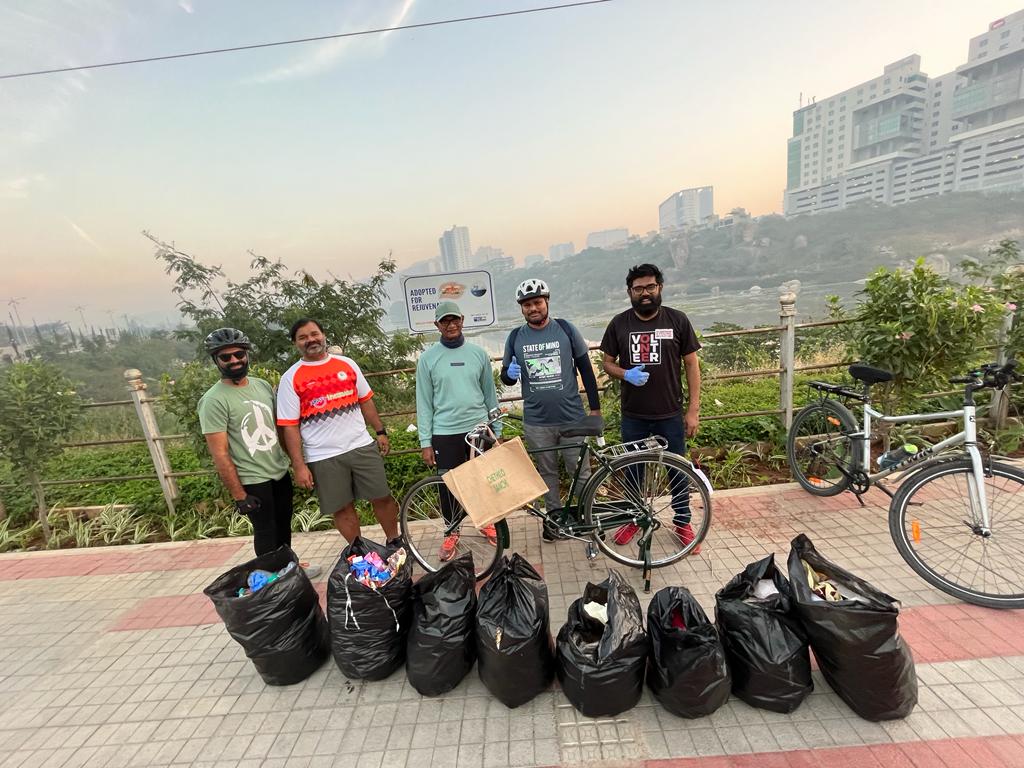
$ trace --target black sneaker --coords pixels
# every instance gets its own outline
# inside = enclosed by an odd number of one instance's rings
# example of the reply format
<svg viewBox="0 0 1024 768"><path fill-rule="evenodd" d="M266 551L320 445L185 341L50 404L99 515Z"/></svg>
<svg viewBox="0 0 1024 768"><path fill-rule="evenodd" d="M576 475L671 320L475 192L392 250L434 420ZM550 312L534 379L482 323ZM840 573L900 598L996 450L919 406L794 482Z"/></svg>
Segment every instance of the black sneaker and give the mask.
<svg viewBox="0 0 1024 768"><path fill-rule="evenodd" d="M545 522L542 527L542 540L550 542L568 538L563 534L559 533L558 528L555 526Z"/></svg>
<svg viewBox="0 0 1024 768"><path fill-rule="evenodd" d="M401 535L386 541L386 548L397 548L406 546L404 540Z"/></svg>

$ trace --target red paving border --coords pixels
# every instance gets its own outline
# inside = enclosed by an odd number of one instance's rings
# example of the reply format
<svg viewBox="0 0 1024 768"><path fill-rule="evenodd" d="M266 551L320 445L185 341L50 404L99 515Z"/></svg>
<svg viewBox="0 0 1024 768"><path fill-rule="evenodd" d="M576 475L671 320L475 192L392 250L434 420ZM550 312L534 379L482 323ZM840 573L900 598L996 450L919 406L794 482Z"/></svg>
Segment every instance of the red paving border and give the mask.
<svg viewBox="0 0 1024 768"><path fill-rule="evenodd" d="M157 571L174 571L207 568L225 564L244 546L250 546L246 541L192 543L179 547L158 546L152 549L126 550L122 548L96 549L84 554L38 555L0 559L0 581L27 579L108 575Z"/></svg>
<svg viewBox="0 0 1024 768"><path fill-rule="evenodd" d="M969 768L1022 768L1024 764L1024 736L997 736L993 737L935 740L783 752L773 752L707 757L647 760L644 768Z"/></svg>

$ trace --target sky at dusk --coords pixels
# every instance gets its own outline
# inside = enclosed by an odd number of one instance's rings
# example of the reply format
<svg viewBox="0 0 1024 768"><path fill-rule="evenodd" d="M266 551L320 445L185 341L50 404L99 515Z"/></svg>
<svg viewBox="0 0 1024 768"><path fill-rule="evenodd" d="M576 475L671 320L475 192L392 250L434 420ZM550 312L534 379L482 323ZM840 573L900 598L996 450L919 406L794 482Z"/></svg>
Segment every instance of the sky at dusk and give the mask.
<svg viewBox="0 0 1024 768"><path fill-rule="evenodd" d="M80 304L88 321L106 325L108 308L154 322L174 314L170 286L143 228L244 280L249 249L318 274L361 277L391 251L400 267L436 255L439 233L455 224L469 226L473 246L498 246L518 259L567 240L582 248L589 231L621 226L641 234L657 228L657 205L678 188L713 184L718 214L740 205L757 214L781 211L786 142L800 94L822 98L880 74L885 64L917 52L928 75L940 75L966 61L968 39L1022 6L1021 0L945 1L859 0L855 3L664 0L614 0L599 5L356 38L98 70L0 81L0 298L20 297L23 320L77 320ZM406 24L546 5L524 0L373 0L266 2L259 0L0 0L0 74Z"/></svg>

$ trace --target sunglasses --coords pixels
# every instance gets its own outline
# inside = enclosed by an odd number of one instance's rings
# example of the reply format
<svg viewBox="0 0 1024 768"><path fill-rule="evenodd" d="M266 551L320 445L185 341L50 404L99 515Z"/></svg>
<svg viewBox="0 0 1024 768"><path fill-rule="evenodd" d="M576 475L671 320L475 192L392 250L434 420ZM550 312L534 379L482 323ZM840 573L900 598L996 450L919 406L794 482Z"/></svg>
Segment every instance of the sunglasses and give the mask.
<svg viewBox="0 0 1024 768"><path fill-rule="evenodd" d="M437 325L444 327L448 326L457 325L463 322L463 318L457 317L448 316L437 321Z"/></svg>
<svg viewBox="0 0 1024 768"><path fill-rule="evenodd" d="M238 352L218 353L217 358L222 362L227 363L233 360L244 360L247 356L247 352L243 350Z"/></svg>

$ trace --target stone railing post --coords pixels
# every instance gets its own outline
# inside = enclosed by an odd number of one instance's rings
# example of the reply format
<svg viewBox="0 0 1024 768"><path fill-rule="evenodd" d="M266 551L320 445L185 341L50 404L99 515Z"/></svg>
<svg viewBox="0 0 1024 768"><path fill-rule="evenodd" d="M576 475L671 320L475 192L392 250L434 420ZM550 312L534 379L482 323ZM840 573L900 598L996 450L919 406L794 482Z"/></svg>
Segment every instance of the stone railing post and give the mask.
<svg viewBox="0 0 1024 768"><path fill-rule="evenodd" d="M170 476L172 469L161 438L158 425L152 405L146 396L147 385L142 379L142 373L137 369L128 369L123 373L132 400L143 431L144 437L161 486L167 508L170 514L175 514L175 504L179 495L176 479Z"/></svg>
<svg viewBox="0 0 1024 768"><path fill-rule="evenodd" d="M781 370L780 379L780 408L783 412L783 419L786 430L791 427L793 419L793 399L795 380L795 358L796 294L792 292L787 292L780 295L780 366Z"/></svg>

